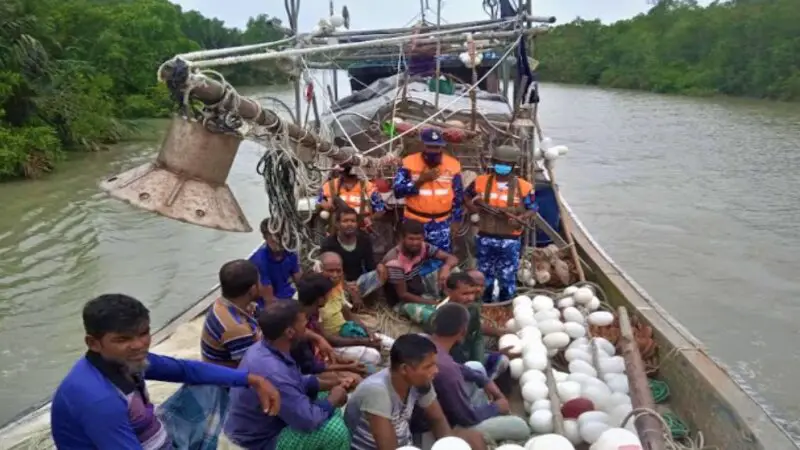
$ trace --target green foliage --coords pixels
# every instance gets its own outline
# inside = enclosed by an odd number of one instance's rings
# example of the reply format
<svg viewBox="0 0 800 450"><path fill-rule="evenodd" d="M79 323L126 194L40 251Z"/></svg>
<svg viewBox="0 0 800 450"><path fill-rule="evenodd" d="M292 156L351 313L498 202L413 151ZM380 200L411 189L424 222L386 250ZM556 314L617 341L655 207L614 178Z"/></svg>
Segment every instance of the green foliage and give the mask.
<svg viewBox="0 0 800 450"><path fill-rule="evenodd" d="M648 13L609 25L578 19L570 23L556 27L547 35L537 39L537 58L541 60L540 71L544 80L694 95L726 95L787 100L800 100L800 5L797 0L758 0L718 1L704 8L689 0L660 0Z"/></svg>
<svg viewBox="0 0 800 450"><path fill-rule="evenodd" d="M264 15L252 18L244 31L225 27L222 21L206 18L196 11L185 11L166 0L1 0L0 5L0 179L37 176L50 170L71 150L94 150L132 134L124 124L133 119L166 117L174 107L165 85L157 84L156 71L162 62L177 54L198 50L227 47L279 39L283 37L279 22ZM273 64L263 64L239 67L222 72L236 85L284 83L288 78Z"/></svg>

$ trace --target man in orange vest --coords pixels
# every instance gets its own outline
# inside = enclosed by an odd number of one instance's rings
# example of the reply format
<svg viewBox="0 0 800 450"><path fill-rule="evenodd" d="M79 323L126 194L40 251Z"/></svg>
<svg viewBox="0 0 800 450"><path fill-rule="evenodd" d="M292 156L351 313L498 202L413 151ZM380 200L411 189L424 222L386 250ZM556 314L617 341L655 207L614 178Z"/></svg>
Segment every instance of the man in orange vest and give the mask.
<svg viewBox="0 0 800 450"><path fill-rule="evenodd" d="M340 176L332 176L321 188L317 200L319 207L326 211L331 212L336 208L334 199L338 198L358 213L362 228L371 228L373 214L385 212L385 203L371 182L367 180L360 179L352 164L346 162L340 166Z"/></svg>
<svg viewBox="0 0 800 450"><path fill-rule="evenodd" d="M417 221L424 224L425 236L426 241L446 253L452 253L450 224L461 220L463 215L463 187L461 175L461 165L457 159L442 152L446 144L439 129L433 128L424 128L420 133L420 137L425 147L423 151L405 157L402 161L402 167L398 169L394 180L393 187L395 198L405 198L404 219Z"/></svg>
<svg viewBox="0 0 800 450"><path fill-rule="evenodd" d="M496 279L499 286L498 302L508 300L515 296L517 275L521 253L521 237L524 230L522 225L536 213L537 208L532 184L512 173L520 155L519 149L512 146L499 146L494 151L492 157L493 169L489 173L480 175L466 188L465 195L470 209L479 213L478 232L476 239L477 267L485 276L485 286L483 298L485 302L493 302L494 283Z"/></svg>

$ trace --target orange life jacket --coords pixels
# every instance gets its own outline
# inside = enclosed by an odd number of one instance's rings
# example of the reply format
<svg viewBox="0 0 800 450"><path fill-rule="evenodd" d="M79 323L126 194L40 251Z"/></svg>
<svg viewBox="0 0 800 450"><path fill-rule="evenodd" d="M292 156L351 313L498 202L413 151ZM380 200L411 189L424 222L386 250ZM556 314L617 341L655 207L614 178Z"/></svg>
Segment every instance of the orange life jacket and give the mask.
<svg viewBox="0 0 800 450"><path fill-rule="evenodd" d="M495 178L495 174L484 174L477 177L474 182L475 188L477 194L476 199L480 199L487 205L496 210L508 212L515 215L524 209L522 199L531 193L533 186L528 181L514 176L501 188ZM507 217L493 215L488 212L480 215L479 232L499 236L519 237L523 230L518 224L510 224Z"/></svg>
<svg viewBox="0 0 800 450"><path fill-rule="evenodd" d="M419 188L419 194L405 197L404 218L425 223L433 220L437 222L445 221L451 214L455 193L453 189L453 178L461 172L460 162L456 158L443 153L441 164L437 167L440 172L438 179L422 184ZM421 153L416 153L403 158L403 165L410 173L412 180L416 181L422 172L429 167L424 161Z"/></svg>
<svg viewBox="0 0 800 450"><path fill-rule="evenodd" d="M349 189L341 183L341 179L335 178L329 180L323 186L323 197L332 201L337 197L344 201L347 205L354 209L360 215L369 215L372 211L370 199L371 195L374 190L372 183L366 180L359 180L353 187Z"/></svg>

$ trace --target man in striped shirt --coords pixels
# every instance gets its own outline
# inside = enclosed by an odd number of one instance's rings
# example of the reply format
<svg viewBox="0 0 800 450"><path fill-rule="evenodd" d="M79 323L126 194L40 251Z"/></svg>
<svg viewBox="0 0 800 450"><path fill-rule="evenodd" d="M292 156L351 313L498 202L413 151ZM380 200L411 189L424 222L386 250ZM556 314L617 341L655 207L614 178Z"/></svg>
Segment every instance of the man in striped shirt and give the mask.
<svg viewBox="0 0 800 450"><path fill-rule="evenodd" d="M416 323L425 323L435 310L435 305L440 301L438 296L439 286L443 285L452 270L458 263L458 259L454 256L425 241L425 232L423 224L408 219L401 226L400 245L388 251L383 260L383 264L387 267L388 279L386 290L388 301ZM425 264L433 260L442 265L437 272L430 272L431 264Z"/></svg>
<svg viewBox="0 0 800 450"><path fill-rule="evenodd" d="M207 313L201 339L201 353L204 361L235 368L248 348L254 343L260 340L261 334L257 321L253 314L255 304L260 294L259 272L256 266L250 261L239 259L224 264L220 269L219 278L222 296L216 300Z"/></svg>

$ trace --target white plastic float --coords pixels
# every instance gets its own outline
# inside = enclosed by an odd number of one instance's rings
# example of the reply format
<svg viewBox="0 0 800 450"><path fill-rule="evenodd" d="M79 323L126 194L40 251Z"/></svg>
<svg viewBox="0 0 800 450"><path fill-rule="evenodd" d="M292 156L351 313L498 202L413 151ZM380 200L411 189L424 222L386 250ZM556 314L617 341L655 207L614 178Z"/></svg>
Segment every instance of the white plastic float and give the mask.
<svg viewBox="0 0 800 450"><path fill-rule="evenodd" d="M511 375L519 381L526 411L530 414L528 421L535 436L525 444L525 450L551 450L572 449L583 443L592 444L591 450L615 450L614 443L627 441L631 435L636 436L632 420L623 429L620 422L632 411L624 360L609 341L600 337L589 337L589 325L601 327L611 325L615 318L611 312L600 310L600 300L591 286L569 286L554 298L546 295L525 296L521 295L512 300L513 316L506 325L508 329L515 331L516 335L506 335L500 338L501 347L511 347L521 350L522 357L511 361ZM560 408L564 403L582 398L579 408L595 408L588 411L579 409L577 419L564 419L564 436L553 434L553 407ZM548 366L548 357L562 350L568 365L568 373L553 370L558 405L552 405L545 370ZM508 450L520 447L501 446Z"/></svg>

